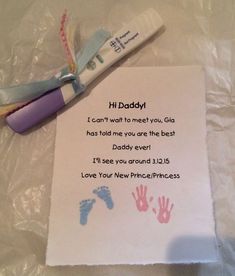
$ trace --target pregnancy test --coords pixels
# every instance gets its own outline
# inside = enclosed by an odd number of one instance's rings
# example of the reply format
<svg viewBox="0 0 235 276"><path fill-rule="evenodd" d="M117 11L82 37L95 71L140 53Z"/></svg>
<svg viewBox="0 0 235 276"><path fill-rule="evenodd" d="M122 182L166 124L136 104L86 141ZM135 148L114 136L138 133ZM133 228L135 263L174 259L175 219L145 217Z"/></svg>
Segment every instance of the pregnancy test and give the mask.
<svg viewBox="0 0 235 276"><path fill-rule="evenodd" d="M86 87L89 84L109 67L147 40L159 30L163 25L163 21L157 12L153 9L149 9L138 16L134 18L131 22L127 24L108 40L105 43L100 49L94 58L94 59L89 62L86 67L79 75L80 83ZM22 133L41 122L62 108L77 96L71 83L68 83L63 86L47 93L12 113L6 117L6 122L15 132Z"/></svg>

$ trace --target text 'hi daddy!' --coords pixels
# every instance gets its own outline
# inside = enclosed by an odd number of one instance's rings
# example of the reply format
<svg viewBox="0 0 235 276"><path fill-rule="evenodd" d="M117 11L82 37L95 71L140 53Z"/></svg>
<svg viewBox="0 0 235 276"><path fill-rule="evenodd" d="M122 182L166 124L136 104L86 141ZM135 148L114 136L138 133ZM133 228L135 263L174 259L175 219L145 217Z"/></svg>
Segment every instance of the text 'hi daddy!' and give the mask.
<svg viewBox="0 0 235 276"><path fill-rule="evenodd" d="M134 102L134 101L130 103L116 102L109 102L109 109L137 109L141 110L146 108L146 102L141 103L138 101L139 102Z"/></svg>

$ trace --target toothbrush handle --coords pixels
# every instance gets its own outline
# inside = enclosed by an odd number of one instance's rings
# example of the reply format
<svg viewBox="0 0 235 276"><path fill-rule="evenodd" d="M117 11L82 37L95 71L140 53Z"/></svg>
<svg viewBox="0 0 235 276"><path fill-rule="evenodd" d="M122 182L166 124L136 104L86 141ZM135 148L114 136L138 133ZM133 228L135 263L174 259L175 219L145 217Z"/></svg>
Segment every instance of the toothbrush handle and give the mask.
<svg viewBox="0 0 235 276"><path fill-rule="evenodd" d="M12 128L15 132L22 133L41 122L48 117L52 115L62 108L65 104L63 96L60 87L56 89L51 91L46 94L22 107L14 112L7 116L6 121L10 128Z"/></svg>

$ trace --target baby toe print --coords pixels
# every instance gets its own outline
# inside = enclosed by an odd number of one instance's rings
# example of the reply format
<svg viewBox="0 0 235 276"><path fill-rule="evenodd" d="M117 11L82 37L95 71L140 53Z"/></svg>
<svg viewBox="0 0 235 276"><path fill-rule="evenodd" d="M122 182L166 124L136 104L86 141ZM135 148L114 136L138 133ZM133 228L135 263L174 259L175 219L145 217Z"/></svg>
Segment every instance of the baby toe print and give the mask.
<svg viewBox="0 0 235 276"><path fill-rule="evenodd" d="M100 186L102 187L98 187L98 188L93 190L93 193L97 195L99 198L105 202L106 206L108 209L112 209L114 206L114 204L112 198L111 193L108 187L104 186Z"/></svg>
<svg viewBox="0 0 235 276"><path fill-rule="evenodd" d="M80 224L82 225L86 225L88 220L88 216L93 207L94 203L95 203L95 199L89 199L85 200L82 200L80 203Z"/></svg>

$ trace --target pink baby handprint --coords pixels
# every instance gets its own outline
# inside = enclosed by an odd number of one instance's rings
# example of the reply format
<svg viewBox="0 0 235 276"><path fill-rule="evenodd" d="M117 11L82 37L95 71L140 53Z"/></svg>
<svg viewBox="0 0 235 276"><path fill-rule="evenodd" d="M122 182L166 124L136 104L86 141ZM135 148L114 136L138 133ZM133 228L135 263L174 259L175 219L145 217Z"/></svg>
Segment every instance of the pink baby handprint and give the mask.
<svg viewBox="0 0 235 276"><path fill-rule="evenodd" d="M132 194L132 195L136 203L136 206L139 211L142 212L142 211L145 212L148 210L149 204L148 206L148 201L146 196L147 192L147 186L140 185L139 187L136 187L136 195L133 191ZM153 198L151 196L150 200L151 202Z"/></svg>
<svg viewBox="0 0 235 276"><path fill-rule="evenodd" d="M154 208L153 207L153 211L156 215L157 219L160 223L168 223L170 219L172 208L173 210L174 205L172 203L169 207L169 198L165 198L165 196L161 196L163 197L158 197L159 212L157 214L157 210Z"/></svg>

